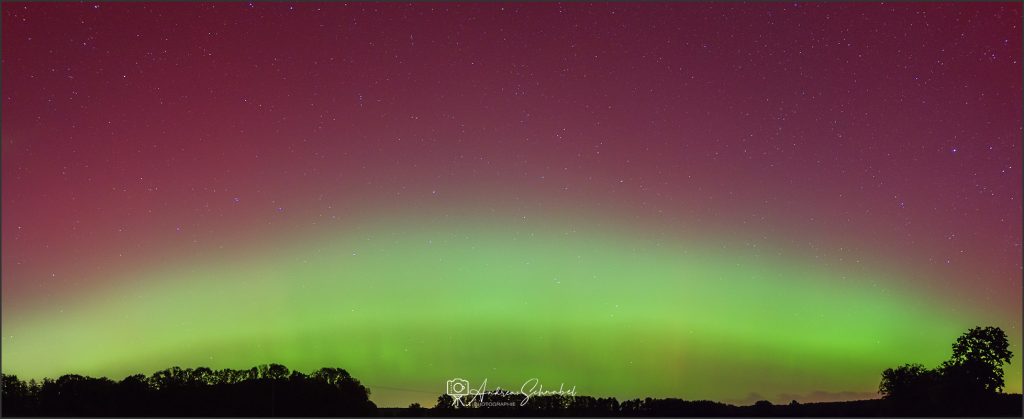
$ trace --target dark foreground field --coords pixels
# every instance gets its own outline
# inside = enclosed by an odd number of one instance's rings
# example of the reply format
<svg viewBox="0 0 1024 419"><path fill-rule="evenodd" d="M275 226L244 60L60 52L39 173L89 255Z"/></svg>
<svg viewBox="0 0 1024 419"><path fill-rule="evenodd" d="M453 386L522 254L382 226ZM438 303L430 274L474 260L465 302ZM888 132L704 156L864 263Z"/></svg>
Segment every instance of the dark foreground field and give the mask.
<svg viewBox="0 0 1024 419"><path fill-rule="evenodd" d="M677 399L655 399L631 400L618 403L611 399L578 398L569 402L569 408L544 407L551 400L541 401L532 406L510 408L496 407L468 408L452 409L439 405L429 409L415 407L411 408L378 408L378 416L424 416L431 417L454 416L575 416L634 417L884 417L899 416L1020 417L1022 413L1022 394L997 394L990 398L972 403L944 403L940 405L909 405L891 400L877 399L839 402L795 403L780 405L763 402L748 406L737 406L710 401L688 401Z"/></svg>

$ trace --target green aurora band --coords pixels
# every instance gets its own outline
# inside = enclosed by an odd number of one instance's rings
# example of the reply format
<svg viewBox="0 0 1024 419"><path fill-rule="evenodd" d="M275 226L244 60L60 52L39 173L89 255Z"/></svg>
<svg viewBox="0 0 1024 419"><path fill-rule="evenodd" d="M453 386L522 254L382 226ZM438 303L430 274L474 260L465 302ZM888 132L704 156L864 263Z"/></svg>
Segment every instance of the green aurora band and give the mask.
<svg viewBox="0 0 1024 419"><path fill-rule="evenodd" d="M402 406L415 401L430 407L452 377L514 390L533 377L546 387L575 386L578 394L624 398L651 396L736 401L756 392L771 400L814 392L875 392L882 369L913 361L934 366L949 356L949 344L968 327L1000 320L996 314L958 304L954 299L902 287L896 270L876 264L876 273L846 272L802 255L781 257L775 249L756 249L704 235L667 242L593 228L570 233L554 226L499 223L481 219L428 224L390 220L361 228L301 235L281 246L153 268L74 296L64 296L3 316L4 371L29 379L72 373L119 378L131 373L149 373L172 365L241 368L274 361L305 372L327 365L345 368L371 388L373 398L380 406ZM1007 391L1021 392L1021 369L1012 367L1006 372ZM1014 353L1020 354L1020 336L1009 329Z"/></svg>

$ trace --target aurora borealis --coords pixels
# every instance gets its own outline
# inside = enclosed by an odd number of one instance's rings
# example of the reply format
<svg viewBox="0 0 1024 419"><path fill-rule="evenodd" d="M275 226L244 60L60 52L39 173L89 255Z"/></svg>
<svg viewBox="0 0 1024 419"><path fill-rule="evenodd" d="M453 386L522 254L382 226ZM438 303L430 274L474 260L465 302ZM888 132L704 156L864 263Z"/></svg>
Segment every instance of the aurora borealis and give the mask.
<svg viewBox="0 0 1024 419"><path fill-rule="evenodd" d="M1021 134L1021 3L794 3L504 4L386 3L2 3L2 371L28 379L75 373L116 378L172 366L234 368L277 362L305 372L328 365L345 368L369 387L378 406L431 405L454 376L514 389L533 377L548 387L566 383L585 395L783 402L875 398L881 370L911 361L933 366L949 356L951 342L969 327L991 325L1006 329L1015 357L1006 374L1006 392L1021 392Z"/></svg>

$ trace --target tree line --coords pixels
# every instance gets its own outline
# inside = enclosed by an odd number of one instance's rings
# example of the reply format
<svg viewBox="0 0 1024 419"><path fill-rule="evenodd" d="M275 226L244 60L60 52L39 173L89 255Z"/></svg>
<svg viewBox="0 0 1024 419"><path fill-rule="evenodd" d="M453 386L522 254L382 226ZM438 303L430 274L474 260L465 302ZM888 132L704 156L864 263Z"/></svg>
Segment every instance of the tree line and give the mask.
<svg viewBox="0 0 1024 419"><path fill-rule="evenodd" d="M1005 332L997 327L975 327L960 336L952 345L952 356L932 370L916 362L884 370L878 392L902 415L938 415L949 416L998 414L987 410L997 405L1002 390L1005 386L1003 364L1009 364L1013 356ZM1020 415L1020 406L1018 402L1016 415Z"/></svg>
<svg viewBox="0 0 1024 419"><path fill-rule="evenodd" d="M370 391L342 368L323 368L307 375L278 364L258 365L248 370L173 367L153 373L149 377L139 374L129 376L118 382L105 378L95 378L72 374L62 376L55 380L45 379L40 383L33 380L25 382L12 375L3 375L2 412L3 416L375 416L377 407L369 399Z"/></svg>
<svg viewBox="0 0 1024 419"><path fill-rule="evenodd" d="M880 399L843 402L774 404L764 399L751 406L736 406L715 401L647 398L622 401L587 396L535 395L524 405L520 394L487 394L485 407L476 400L466 405L456 405L451 395L438 396L435 406L428 408L415 404L403 409L379 409L369 398L370 390L342 368L322 368L307 375L278 364L261 365L245 370L173 367L145 376L140 374L128 376L120 381L70 374L53 379L23 381L12 375L2 375L2 415L7 416L439 416L623 416L629 417L682 416L727 417L750 416L1021 416L1021 394L1003 394L1004 382L1003 364L1009 364L1012 356L1005 333L997 327L977 327L966 332L952 344L952 357L931 370L918 363L883 370L879 387Z"/></svg>

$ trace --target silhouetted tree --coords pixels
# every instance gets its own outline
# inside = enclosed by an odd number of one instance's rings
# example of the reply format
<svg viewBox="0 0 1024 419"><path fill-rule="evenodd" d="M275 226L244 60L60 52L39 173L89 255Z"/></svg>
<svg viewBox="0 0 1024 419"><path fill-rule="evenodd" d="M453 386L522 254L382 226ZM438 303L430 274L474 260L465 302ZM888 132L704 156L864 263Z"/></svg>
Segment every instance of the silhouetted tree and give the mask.
<svg viewBox="0 0 1024 419"><path fill-rule="evenodd" d="M338 368L322 368L310 374L310 378L333 385L337 385L351 378L349 374L346 370Z"/></svg>
<svg viewBox="0 0 1024 419"><path fill-rule="evenodd" d="M183 386L185 383L184 371L179 367L173 367L155 372L150 376L150 383L157 389L165 389Z"/></svg>
<svg viewBox="0 0 1024 419"><path fill-rule="evenodd" d="M454 398L447 394L443 394L438 397L435 406L431 407L432 416L444 416L449 413L455 409L454 402Z"/></svg>
<svg viewBox="0 0 1024 419"><path fill-rule="evenodd" d="M960 336L953 345L951 358L935 369L928 369L919 364L909 364L883 371L879 391L888 404L891 413L903 415L948 415L952 414L987 415L998 410L986 410L1004 398L996 397L1004 384L1002 365L1009 362L1012 357L1005 333L998 327L975 327Z"/></svg>
<svg viewBox="0 0 1024 419"><path fill-rule="evenodd" d="M976 327L959 337L952 346L953 351L951 359L943 363L941 369L944 375L960 384L957 390L969 392L985 392L990 393L1000 391L1004 385L1003 363L1010 363L1012 356L1006 335L999 327Z"/></svg>
<svg viewBox="0 0 1024 419"><path fill-rule="evenodd" d="M60 376L57 380L45 380L38 394L38 400L39 414L46 416L102 416L118 410L116 406L119 398L116 393L116 383L106 378L95 378L72 374Z"/></svg>
<svg viewBox="0 0 1024 419"><path fill-rule="evenodd" d="M415 417L421 417L426 416L427 410L418 403L413 403L408 406L407 410L408 416Z"/></svg>
<svg viewBox="0 0 1024 419"><path fill-rule="evenodd" d="M258 372L257 376L262 379L269 379L274 380L287 378L290 372L288 368L279 364L264 364L257 367Z"/></svg>
<svg viewBox="0 0 1024 419"><path fill-rule="evenodd" d="M757 416L774 416L774 404L767 400L758 400L753 405L754 414Z"/></svg>
<svg viewBox="0 0 1024 419"><path fill-rule="evenodd" d="M933 388L936 383L938 376L937 372L926 368L920 364L906 364L899 367L886 369L882 374L882 380L879 387L879 393L885 398L894 398L912 400L917 400L925 392Z"/></svg>
<svg viewBox="0 0 1024 419"><path fill-rule="evenodd" d="M32 414L34 408L33 404L35 389L31 388L28 383L22 381L15 375L11 375L3 374L0 383L2 387L3 413L10 416L22 416Z"/></svg>

